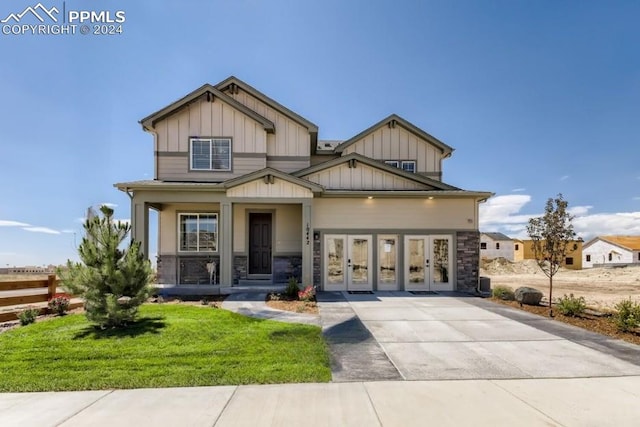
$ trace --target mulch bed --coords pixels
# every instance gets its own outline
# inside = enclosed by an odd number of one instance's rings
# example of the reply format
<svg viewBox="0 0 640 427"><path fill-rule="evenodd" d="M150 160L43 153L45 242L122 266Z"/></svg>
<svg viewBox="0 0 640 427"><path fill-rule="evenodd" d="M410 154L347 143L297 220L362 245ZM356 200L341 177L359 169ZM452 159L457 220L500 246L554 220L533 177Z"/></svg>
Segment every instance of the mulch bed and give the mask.
<svg viewBox="0 0 640 427"><path fill-rule="evenodd" d="M316 301L302 301L295 299L289 298L282 294L275 294L271 293L267 295L266 301L266 305L271 308L286 311L298 313L313 314L317 315L319 313Z"/></svg>
<svg viewBox="0 0 640 427"><path fill-rule="evenodd" d="M554 307L554 320L573 325L583 329L598 333L635 344L640 346L640 331L630 332L622 332L618 330L611 316L606 313L585 313L577 317L572 317L563 315ZM492 297L491 301L505 305L544 317L549 318L549 306L537 306L521 305L516 301L507 301L497 298Z"/></svg>

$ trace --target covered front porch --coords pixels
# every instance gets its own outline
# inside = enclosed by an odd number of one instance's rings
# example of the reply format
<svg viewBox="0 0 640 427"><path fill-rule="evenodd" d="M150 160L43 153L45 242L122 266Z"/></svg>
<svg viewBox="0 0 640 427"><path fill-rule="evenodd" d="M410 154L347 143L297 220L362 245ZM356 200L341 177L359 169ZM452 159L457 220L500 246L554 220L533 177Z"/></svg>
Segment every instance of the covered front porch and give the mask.
<svg viewBox="0 0 640 427"><path fill-rule="evenodd" d="M158 284L165 287L200 288L207 293L229 287L268 286L283 284L293 277L303 284L313 284L312 204L314 192L322 190L318 185L273 170L268 169L223 183L175 183L152 181L136 188L119 184L131 197L132 238L142 242L143 253L149 255L149 213L152 209L158 212L157 272Z"/></svg>

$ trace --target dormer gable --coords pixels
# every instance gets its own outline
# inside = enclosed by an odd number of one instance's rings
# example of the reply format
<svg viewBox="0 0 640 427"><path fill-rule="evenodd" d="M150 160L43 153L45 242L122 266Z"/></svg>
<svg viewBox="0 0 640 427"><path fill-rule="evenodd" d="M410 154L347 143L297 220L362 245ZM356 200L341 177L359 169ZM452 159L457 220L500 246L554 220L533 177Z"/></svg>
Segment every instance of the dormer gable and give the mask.
<svg viewBox="0 0 640 427"><path fill-rule="evenodd" d="M351 138L343 142L335 148L334 152L341 155L345 155L353 153L358 153L376 160L389 162L401 168L406 165L405 169L436 179L440 180L442 173L441 161L452 154L454 149L396 114L392 114Z"/></svg>

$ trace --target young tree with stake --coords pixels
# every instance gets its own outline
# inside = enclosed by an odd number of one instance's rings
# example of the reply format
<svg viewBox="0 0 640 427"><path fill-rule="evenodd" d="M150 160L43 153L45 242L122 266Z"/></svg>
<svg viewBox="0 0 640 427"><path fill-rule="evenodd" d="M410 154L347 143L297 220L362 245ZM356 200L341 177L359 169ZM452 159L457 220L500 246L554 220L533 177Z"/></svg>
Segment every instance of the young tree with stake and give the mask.
<svg viewBox="0 0 640 427"><path fill-rule="evenodd" d="M549 316L553 317L552 299L553 281L553 277L558 271L562 262L565 258L569 245L575 239L575 233L571 222L574 217L567 212L568 202L564 200L561 193L555 199L549 198L546 203L544 216L536 218L531 218L527 226L527 232L532 241L533 252L538 265L549 279Z"/></svg>

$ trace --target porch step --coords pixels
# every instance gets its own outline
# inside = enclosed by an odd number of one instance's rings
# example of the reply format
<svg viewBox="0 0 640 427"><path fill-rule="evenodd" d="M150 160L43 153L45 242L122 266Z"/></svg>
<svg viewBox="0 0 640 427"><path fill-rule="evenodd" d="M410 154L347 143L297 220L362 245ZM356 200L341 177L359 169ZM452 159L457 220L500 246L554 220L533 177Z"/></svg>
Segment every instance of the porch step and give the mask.
<svg viewBox="0 0 640 427"><path fill-rule="evenodd" d="M272 279L268 278L270 279L240 279L237 286L271 286L272 284Z"/></svg>
<svg viewBox="0 0 640 427"><path fill-rule="evenodd" d="M230 287L220 287L220 294L252 293L268 293L272 292L279 293L284 292L286 286L282 285L237 285Z"/></svg>

